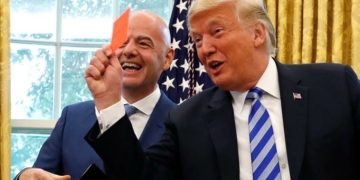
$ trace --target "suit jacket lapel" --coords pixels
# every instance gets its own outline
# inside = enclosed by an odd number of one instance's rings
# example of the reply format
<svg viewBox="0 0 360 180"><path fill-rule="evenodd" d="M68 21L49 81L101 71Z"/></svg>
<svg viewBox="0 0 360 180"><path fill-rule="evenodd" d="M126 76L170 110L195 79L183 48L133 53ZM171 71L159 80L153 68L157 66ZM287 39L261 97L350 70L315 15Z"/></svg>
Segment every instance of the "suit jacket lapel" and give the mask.
<svg viewBox="0 0 360 180"><path fill-rule="evenodd" d="M164 133L165 129L164 122L163 124L165 114L175 106L177 105L173 103L166 97L162 91L161 95L159 100L153 110L145 127L139 139L139 141L143 149L145 149L154 143L158 140L159 140L163 133Z"/></svg>
<svg viewBox="0 0 360 180"><path fill-rule="evenodd" d="M219 167L221 179L226 180L239 180L239 164L237 143L237 139L235 125L233 108L231 103L232 99L230 94L224 90L218 89L214 94L213 98L208 105L208 109L204 112L204 117L207 122L211 137L213 141L217 156Z"/></svg>
<svg viewBox="0 0 360 180"><path fill-rule="evenodd" d="M308 88L303 86L299 86L301 79L296 76L289 68L276 61L279 77L280 94L281 96L282 110L284 127L286 143L288 160L289 164L291 179L294 180L298 180L300 172L304 155L304 153L306 138L307 113L308 93ZM301 97L294 98L294 93L298 93Z"/></svg>

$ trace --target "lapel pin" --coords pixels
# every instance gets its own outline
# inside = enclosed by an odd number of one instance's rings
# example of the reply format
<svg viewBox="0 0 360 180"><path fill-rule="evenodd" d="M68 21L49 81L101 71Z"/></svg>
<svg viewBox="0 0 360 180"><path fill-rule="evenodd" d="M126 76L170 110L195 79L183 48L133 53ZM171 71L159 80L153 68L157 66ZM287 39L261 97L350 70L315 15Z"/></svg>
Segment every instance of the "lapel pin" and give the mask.
<svg viewBox="0 0 360 180"><path fill-rule="evenodd" d="M293 96L294 100L298 100L302 99L302 97L300 93L293 93Z"/></svg>

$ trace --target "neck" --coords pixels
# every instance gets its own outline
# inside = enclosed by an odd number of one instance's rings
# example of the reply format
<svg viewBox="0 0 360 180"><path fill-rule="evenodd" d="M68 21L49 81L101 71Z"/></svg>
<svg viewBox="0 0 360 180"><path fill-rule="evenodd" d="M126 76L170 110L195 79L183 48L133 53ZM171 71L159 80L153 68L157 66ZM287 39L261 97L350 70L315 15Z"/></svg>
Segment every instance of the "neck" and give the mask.
<svg viewBox="0 0 360 180"><path fill-rule="evenodd" d="M259 56L255 58L257 63L252 65L251 69L252 69L247 78L244 78L248 81L242 83L241 86L236 88L236 91L240 91L241 92L246 91L256 86L256 85L264 73L268 65L270 57L267 55L262 55L264 56Z"/></svg>

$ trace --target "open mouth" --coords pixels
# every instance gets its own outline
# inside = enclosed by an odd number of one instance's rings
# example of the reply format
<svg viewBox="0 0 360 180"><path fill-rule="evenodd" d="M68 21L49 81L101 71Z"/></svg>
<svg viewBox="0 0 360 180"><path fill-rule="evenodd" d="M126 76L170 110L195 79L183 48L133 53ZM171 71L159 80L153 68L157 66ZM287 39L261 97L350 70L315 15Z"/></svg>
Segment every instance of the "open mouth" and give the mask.
<svg viewBox="0 0 360 180"><path fill-rule="evenodd" d="M213 62L210 64L210 68L214 70L215 70L224 63L220 62Z"/></svg>
<svg viewBox="0 0 360 180"><path fill-rule="evenodd" d="M143 67L139 65L134 63L128 62L123 63L121 64L124 71L138 71Z"/></svg>

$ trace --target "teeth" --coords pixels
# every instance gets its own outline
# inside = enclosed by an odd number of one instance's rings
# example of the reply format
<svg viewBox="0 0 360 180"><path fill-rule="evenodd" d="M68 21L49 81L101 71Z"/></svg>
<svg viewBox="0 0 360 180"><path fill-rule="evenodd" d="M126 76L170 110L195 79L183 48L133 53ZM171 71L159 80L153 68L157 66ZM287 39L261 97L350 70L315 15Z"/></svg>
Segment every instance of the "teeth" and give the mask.
<svg viewBox="0 0 360 180"><path fill-rule="evenodd" d="M142 67L136 64L127 62L128 63L123 63L122 66L124 68L140 68Z"/></svg>

